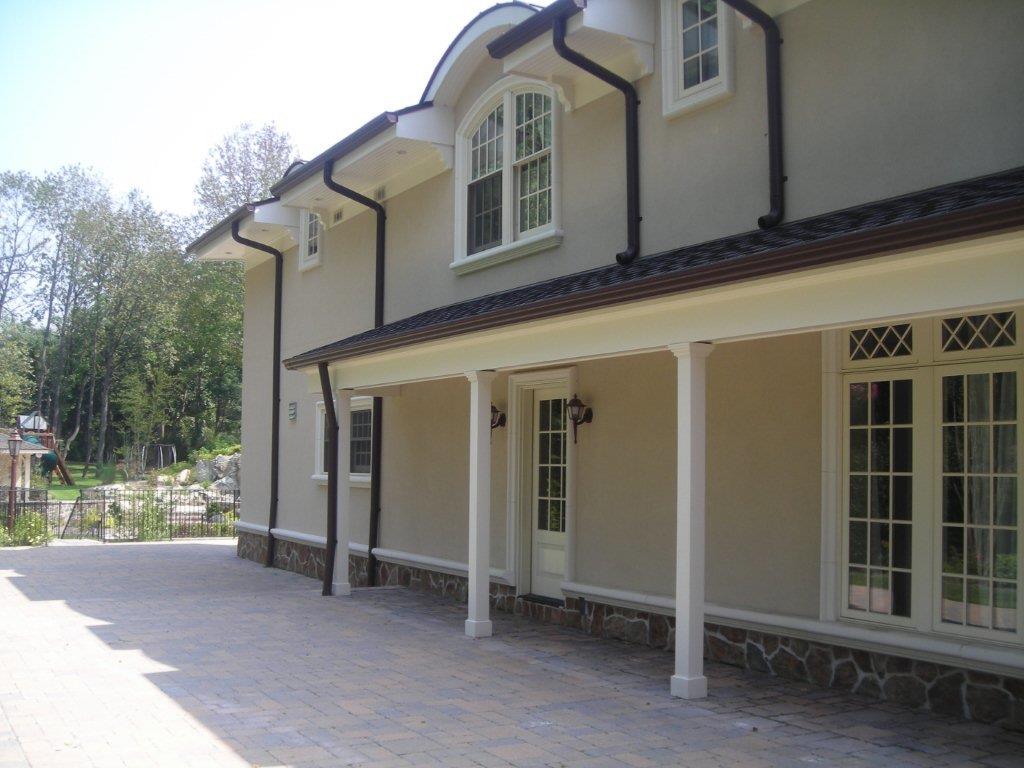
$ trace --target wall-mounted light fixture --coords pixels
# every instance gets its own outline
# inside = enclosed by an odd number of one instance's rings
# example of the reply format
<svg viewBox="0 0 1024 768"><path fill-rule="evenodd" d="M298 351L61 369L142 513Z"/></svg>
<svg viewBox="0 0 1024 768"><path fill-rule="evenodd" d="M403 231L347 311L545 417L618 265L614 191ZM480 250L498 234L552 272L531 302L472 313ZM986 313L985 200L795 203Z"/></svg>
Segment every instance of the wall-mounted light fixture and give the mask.
<svg viewBox="0 0 1024 768"><path fill-rule="evenodd" d="M587 424L592 422L593 418L593 409L586 405L579 399L578 395L574 393L573 397L566 404L566 411L569 419L573 426L573 433L574 443L577 443L577 429L580 424Z"/></svg>
<svg viewBox="0 0 1024 768"><path fill-rule="evenodd" d="M506 414L502 411L499 410L491 403L491 421L490 425L492 430L499 427L505 427L507 420Z"/></svg>

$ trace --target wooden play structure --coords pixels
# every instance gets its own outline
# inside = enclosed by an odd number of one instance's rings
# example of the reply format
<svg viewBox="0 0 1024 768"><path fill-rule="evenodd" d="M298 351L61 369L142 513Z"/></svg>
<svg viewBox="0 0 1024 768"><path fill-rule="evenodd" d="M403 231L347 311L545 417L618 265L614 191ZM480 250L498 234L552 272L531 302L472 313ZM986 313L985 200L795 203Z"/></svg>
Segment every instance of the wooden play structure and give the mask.
<svg viewBox="0 0 1024 768"><path fill-rule="evenodd" d="M74 479L67 466L62 455L59 444L46 421L37 411L17 418L18 428L23 437L35 439L44 447L53 453L56 458L55 470L61 480L65 485L70 487L75 485Z"/></svg>

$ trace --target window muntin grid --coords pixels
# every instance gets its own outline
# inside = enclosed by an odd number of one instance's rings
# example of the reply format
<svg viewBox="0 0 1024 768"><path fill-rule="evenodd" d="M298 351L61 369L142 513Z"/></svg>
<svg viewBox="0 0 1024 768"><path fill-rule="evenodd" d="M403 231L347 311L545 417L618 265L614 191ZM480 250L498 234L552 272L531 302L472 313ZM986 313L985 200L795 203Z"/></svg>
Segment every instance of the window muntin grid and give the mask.
<svg viewBox="0 0 1024 768"><path fill-rule="evenodd" d="M502 243L502 213L504 142L504 103L496 106L481 122L470 141L470 180L467 191L468 198L467 217L467 250L470 255Z"/></svg>
<svg viewBox="0 0 1024 768"><path fill-rule="evenodd" d="M541 399L538 404L537 457L535 457L537 512L537 529L542 531L565 532L567 458L565 398Z"/></svg>
<svg viewBox="0 0 1024 768"><path fill-rule="evenodd" d="M849 351L849 360L856 361L886 359L913 355L913 327L911 323L878 326L851 330L848 335Z"/></svg>
<svg viewBox="0 0 1024 768"><path fill-rule="evenodd" d="M694 88L719 76L718 0L682 0L680 7L682 80L684 90Z"/></svg>
<svg viewBox="0 0 1024 768"><path fill-rule="evenodd" d="M515 140L516 178L518 209L517 230L521 233L546 225L551 221L551 192L552 100L550 96L535 92L524 92L515 94L515 111L516 121Z"/></svg>
<svg viewBox="0 0 1024 768"><path fill-rule="evenodd" d="M847 387L847 492L846 517L847 609L908 618L911 614L913 435L913 382L909 379L877 379L849 383Z"/></svg>
<svg viewBox="0 0 1024 768"><path fill-rule="evenodd" d="M1018 556L1021 527L1018 512L1019 475L1018 430L1020 426L1017 370L993 370L942 375L940 384L941 426L941 572L940 619L942 623L1010 633L1017 632L1020 580Z"/></svg>
<svg viewBox="0 0 1024 768"><path fill-rule="evenodd" d="M350 474L368 474L371 470L372 442L372 409L361 409L351 411L350 436Z"/></svg>
<svg viewBox="0 0 1024 768"><path fill-rule="evenodd" d="M1016 314L1013 310L944 318L941 322L941 351L946 352L958 352L1013 347L1017 342Z"/></svg>

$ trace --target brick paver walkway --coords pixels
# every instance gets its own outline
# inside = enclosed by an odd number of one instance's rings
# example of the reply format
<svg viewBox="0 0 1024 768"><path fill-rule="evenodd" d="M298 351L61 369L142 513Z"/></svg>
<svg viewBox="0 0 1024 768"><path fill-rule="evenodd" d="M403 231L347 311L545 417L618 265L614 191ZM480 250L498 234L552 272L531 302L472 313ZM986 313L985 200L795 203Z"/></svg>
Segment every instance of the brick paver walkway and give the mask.
<svg viewBox="0 0 1024 768"><path fill-rule="evenodd" d="M1024 766L1024 736L758 676L715 664L709 668L711 696L698 703L668 697L669 654L583 636L574 632L498 615L493 639L473 641L462 636L463 609L440 599L399 589L361 590L351 599L320 597L314 581L237 559L229 542L72 546L0 551L0 766L341 766L808 766Z"/></svg>

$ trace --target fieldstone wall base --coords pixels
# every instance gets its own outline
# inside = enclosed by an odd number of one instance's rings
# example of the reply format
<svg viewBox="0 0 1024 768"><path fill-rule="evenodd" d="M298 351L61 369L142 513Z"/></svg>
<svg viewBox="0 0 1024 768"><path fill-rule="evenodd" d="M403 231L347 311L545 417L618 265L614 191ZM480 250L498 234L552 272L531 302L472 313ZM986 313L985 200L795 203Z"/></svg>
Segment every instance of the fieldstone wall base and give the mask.
<svg viewBox="0 0 1024 768"><path fill-rule="evenodd" d="M325 560L325 548L275 538L274 555L274 567L289 571L320 580L324 578Z"/></svg>
<svg viewBox="0 0 1024 768"><path fill-rule="evenodd" d="M1024 730L1024 680L966 670L880 653L863 651L708 623L705 627L705 658L791 679L878 698L912 708L957 716L965 719L1000 725L1017 730Z"/></svg>
<svg viewBox="0 0 1024 768"><path fill-rule="evenodd" d="M267 547L268 536L246 531L238 531L238 537L237 548L236 552L238 557L256 562L262 564L266 561Z"/></svg>
<svg viewBox="0 0 1024 768"><path fill-rule="evenodd" d="M914 709L925 710L1024 731L1024 680L977 672L880 653L863 651L711 623L705 624L704 658L754 671L880 699ZM567 597L563 605L551 605L518 597L513 586L490 583L491 608L542 622L578 629L595 637L624 641L670 652L674 650L675 619L671 616L593 602L580 597ZM467 602L468 585L466 577L393 563L377 561L377 585L401 586ZM278 540L275 549L275 566L322 580L324 549ZM263 563L266 552L266 536L240 531L237 556ZM355 587L368 585L368 557L350 554L348 563L350 583Z"/></svg>

